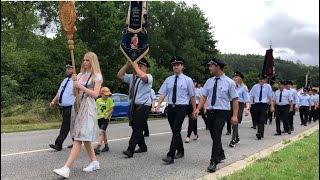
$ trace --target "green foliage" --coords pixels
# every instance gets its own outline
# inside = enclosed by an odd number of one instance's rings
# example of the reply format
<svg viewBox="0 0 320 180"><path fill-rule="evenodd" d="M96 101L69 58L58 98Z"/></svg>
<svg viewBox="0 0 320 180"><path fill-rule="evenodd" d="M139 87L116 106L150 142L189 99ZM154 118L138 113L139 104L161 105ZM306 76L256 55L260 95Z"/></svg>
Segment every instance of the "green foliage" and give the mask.
<svg viewBox="0 0 320 180"><path fill-rule="evenodd" d="M71 61L67 41L60 25L58 14L59 2L50 1L46 2L2 1L1 6L1 86L1 103L2 107L1 114L5 113L15 106L39 99L50 101L55 95L59 86L65 75L65 63ZM234 70L241 70L246 77L245 82L250 89L257 81L257 75L261 70L264 57L259 55L219 54L212 26L198 6L187 6L185 2L162 1L148 1L148 28L150 49L147 58L152 67L148 70L154 76L153 87L157 92L164 80L173 73L170 60L173 55L179 55L186 60L184 74L203 82L211 76L208 69L207 62L213 56L217 56L226 61L225 73L230 77ZM119 80L116 76L118 71L126 62L125 57L119 49L121 34L125 24L129 2L95 1L76 1L77 18L76 25L77 29L75 33L74 42L75 47L74 51L77 73L81 65L83 56L88 51L94 51L98 56L104 80L102 86L108 86L112 92L118 92L128 94L128 85ZM276 78L289 79L299 86L304 84L305 74L310 70L313 86L319 86L319 67L307 66L277 59L275 63L276 67ZM44 34L51 26L59 31L53 39L45 37Z"/></svg>
<svg viewBox="0 0 320 180"><path fill-rule="evenodd" d="M53 107L55 108L50 109L49 107L50 101L40 99L36 99L22 104L16 104L6 109L6 111L1 113L1 123L2 125L23 124L34 123L47 122L54 121L57 119L61 120L62 118L60 110L58 106Z"/></svg>
<svg viewBox="0 0 320 180"><path fill-rule="evenodd" d="M275 71L276 81L283 80L290 80L299 88L305 85L305 76L309 71L311 75L312 81L312 85L315 87L319 87L319 66L306 66L302 64L297 64L289 61L281 60L276 58L274 61L275 67ZM264 56L260 55L246 54L248 55L232 54L220 54L221 59L225 60L228 65L234 68L234 70L238 70L244 74L245 78L244 80L249 89L256 83L258 82L258 74L261 73L262 68L264 59ZM273 87L276 88L278 87Z"/></svg>

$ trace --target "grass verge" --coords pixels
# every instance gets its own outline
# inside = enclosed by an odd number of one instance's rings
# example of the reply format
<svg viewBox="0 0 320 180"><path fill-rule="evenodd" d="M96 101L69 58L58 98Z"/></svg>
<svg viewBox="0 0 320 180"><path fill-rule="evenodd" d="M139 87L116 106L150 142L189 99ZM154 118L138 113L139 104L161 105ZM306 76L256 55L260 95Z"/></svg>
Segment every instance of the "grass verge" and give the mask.
<svg viewBox="0 0 320 180"><path fill-rule="evenodd" d="M5 133L22 132L39 130L58 129L59 129L61 125L61 121L55 120L56 121L48 122L44 122L27 123L13 124L1 124L1 133ZM124 123L128 123L128 120L124 118L120 118L122 119L113 120L109 123L112 124L117 124ZM162 118L152 117L151 117L147 119L149 120L147 121L159 120Z"/></svg>
<svg viewBox="0 0 320 180"><path fill-rule="evenodd" d="M294 142L281 150L273 153L269 157L260 159L255 162L251 165L246 168L228 176L221 178L223 180L267 180L273 179L282 180L299 180L303 179L314 180L319 180L319 130L313 133L313 134L295 142Z"/></svg>

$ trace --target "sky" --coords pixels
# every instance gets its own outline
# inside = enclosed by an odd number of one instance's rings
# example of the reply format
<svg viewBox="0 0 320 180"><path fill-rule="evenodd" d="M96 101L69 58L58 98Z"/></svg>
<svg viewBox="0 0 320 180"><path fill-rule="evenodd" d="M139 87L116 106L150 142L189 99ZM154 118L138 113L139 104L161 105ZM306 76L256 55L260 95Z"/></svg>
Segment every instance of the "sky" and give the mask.
<svg viewBox="0 0 320 180"><path fill-rule="evenodd" d="M188 6L195 4L201 9L213 28L213 33L216 40L218 40L217 47L221 53L256 54L265 55L266 50L269 49L271 40L274 58L279 57L283 60L287 60L295 62L299 61L306 65L315 65L319 66L319 0L230 0L185 0Z"/></svg>

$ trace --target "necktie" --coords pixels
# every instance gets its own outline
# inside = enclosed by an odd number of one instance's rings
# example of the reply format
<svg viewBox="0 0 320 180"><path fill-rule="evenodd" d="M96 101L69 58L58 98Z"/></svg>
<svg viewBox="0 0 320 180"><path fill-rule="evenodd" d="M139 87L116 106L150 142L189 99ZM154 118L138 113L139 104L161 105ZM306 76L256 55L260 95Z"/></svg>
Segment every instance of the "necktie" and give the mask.
<svg viewBox="0 0 320 180"><path fill-rule="evenodd" d="M259 98L259 102L263 101L262 100L262 90L263 86L261 86L260 91Z"/></svg>
<svg viewBox="0 0 320 180"><path fill-rule="evenodd" d="M174 105L176 103L176 99L177 87L177 80L178 76L176 76L175 79L174 83L173 92L172 101Z"/></svg>
<svg viewBox="0 0 320 180"><path fill-rule="evenodd" d="M67 81L65 84L66 85L64 85L59 98L59 102L61 105L62 99L62 97L66 87L70 79L69 77Z"/></svg>
<svg viewBox="0 0 320 180"><path fill-rule="evenodd" d="M211 104L213 107L216 101L217 86L217 83L220 78L215 78L215 83L213 88L213 92L212 97Z"/></svg>
<svg viewBox="0 0 320 180"><path fill-rule="evenodd" d="M282 89L280 92L279 102L282 102Z"/></svg>

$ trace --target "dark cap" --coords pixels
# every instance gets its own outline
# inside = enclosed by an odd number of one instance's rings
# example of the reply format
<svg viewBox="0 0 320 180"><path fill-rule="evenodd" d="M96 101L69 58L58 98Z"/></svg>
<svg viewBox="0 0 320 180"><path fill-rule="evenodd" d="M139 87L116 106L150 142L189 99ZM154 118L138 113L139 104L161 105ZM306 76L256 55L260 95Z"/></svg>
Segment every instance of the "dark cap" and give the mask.
<svg viewBox="0 0 320 180"><path fill-rule="evenodd" d="M278 82L280 84L286 85L287 83L288 82L283 80Z"/></svg>
<svg viewBox="0 0 320 180"><path fill-rule="evenodd" d="M266 76L261 74L259 74L258 77L260 79L266 79Z"/></svg>
<svg viewBox="0 0 320 180"><path fill-rule="evenodd" d="M148 62L145 58L143 58L137 63L140 64L144 65L149 68L150 66Z"/></svg>
<svg viewBox="0 0 320 180"><path fill-rule="evenodd" d="M293 82L289 80L286 81L288 85L293 85Z"/></svg>
<svg viewBox="0 0 320 180"><path fill-rule="evenodd" d="M213 57L208 63L208 65L215 64L215 65L219 65L220 67L224 67L226 64L224 61L215 57Z"/></svg>
<svg viewBox="0 0 320 180"><path fill-rule="evenodd" d="M244 78L244 75L239 71L235 71L233 75L233 77L236 76L241 76L239 77Z"/></svg>
<svg viewBox="0 0 320 180"><path fill-rule="evenodd" d="M66 64L66 68L73 68L72 63L73 62L69 62Z"/></svg>
<svg viewBox="0 0 320 180"><path fill-rule="evenodd" d="M171 60L171 63L172 65L177 63L184 64L184 59L178 56L173 56Z"/></svg>

